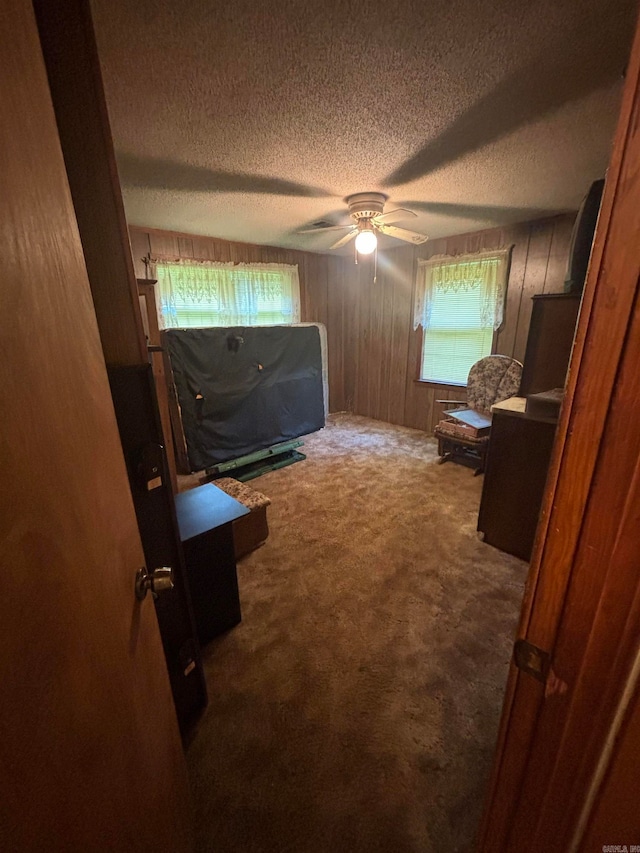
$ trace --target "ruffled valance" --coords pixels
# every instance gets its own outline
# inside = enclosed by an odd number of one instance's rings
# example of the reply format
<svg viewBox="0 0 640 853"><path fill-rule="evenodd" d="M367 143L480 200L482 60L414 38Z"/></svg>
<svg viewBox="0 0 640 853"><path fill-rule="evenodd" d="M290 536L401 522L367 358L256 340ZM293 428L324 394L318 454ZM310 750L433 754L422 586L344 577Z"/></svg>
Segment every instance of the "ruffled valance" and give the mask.
<svg viewBox="0 0 640 853"><path fill-rule="evenodd" d="M193 326L235 326L300 322L300 292L297 266L272 263L247 264L159 258L151 258L151 275L157 279L162 324L163 328Z"/></svg>
<svg viewBox="0 0 640 853"><path fill-rule="evenodd" d="M480 318L482 325L496 330L502 326L511 252L510 248L460 256L438 256L425 261L419 260L414 307L414 329L421 325L425 331L431 327L431 310L434 292L465 291L478 290L480 297Z"/></svg>

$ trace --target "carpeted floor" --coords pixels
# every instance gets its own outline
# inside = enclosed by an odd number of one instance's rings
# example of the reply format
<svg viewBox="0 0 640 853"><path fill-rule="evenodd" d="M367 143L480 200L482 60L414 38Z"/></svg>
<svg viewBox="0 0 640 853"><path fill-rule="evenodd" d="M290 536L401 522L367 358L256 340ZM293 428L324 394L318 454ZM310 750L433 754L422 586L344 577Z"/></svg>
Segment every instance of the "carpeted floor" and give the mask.
<svg viewBox="0 0 640 853"><path fill-rule="evenodd" d="M269 474L249 483L270 497L268 542L237 564L244 622L203 650L211 700L188 748L199 851L232 852L293 851L297 853L392 853L470 850L479 818L496 735L510 651L523 592L527 565L480 542L475 530L482 480L455 464L437 465L435 441L423 433L351 415L336 415L326 429L305 439L306 461Z"/></svg>

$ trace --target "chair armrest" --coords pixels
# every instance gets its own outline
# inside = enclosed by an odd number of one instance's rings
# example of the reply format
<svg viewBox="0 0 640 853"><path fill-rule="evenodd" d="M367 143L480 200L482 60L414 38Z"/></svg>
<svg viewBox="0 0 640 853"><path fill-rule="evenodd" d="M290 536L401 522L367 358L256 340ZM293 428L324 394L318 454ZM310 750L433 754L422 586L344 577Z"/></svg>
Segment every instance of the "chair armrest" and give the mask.
<svg viewBox="0 0 640 853"><path fill-rule="evenodd" d="M467 405L467 401L453 400L436 399L435 403L443 403L455 405Z"/></svg>

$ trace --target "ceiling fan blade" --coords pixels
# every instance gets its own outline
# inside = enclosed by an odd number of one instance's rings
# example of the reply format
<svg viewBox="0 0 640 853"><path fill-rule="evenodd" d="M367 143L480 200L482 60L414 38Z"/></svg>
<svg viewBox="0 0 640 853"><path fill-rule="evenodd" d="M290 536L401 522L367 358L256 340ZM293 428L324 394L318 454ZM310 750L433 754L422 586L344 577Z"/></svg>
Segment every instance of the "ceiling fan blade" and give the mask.
<svg viewBox="0 0 640 853"><path fill-rule="evenodd" d="M336 249L341 247L347 244L351 240L358 234L358 230L355 226L352 231L346 235L342 237L335 243L329 249Z"/></svg>
<svg viewBox="0 0 640 853"><path fill-rule="evenodd" d="M377 226L382 233L395 238L414 244L421 244L425 242L429 239L428 236L409 230L400 228L390 225L381 224Z"/></svg>
<svg viewBox="0 0 640 853"><path fill-rule="evenodd" d="M295 232L301 234L315 233L316 234L332 231L342 230L354 227L352 223L348 224L342 225L325 226L321 226L313 228L305 229Z"/></svg>
<svg viewBox="0 0 640 853"><path fill-rule="evenodd" d="M373 218L373 222L376 224L390 224L408 219L417 217L417 213L405 208L400 208L378 215Z"/></svg>

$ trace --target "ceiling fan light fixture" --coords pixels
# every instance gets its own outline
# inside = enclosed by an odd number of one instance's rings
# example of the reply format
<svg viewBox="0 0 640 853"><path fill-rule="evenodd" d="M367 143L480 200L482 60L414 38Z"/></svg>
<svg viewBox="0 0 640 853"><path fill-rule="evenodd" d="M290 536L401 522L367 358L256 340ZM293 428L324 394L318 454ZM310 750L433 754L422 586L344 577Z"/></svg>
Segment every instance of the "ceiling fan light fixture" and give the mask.
<svg viewBox="0 0 640 853"><path fill-rule="evenodd" d="M358 234L355 241L355 247L357 252L364 255L372 253L376 248L377 244L377 237L373 230L363 229Z"/></svg>
<svg viewBox="0 0 640 853"><path fill-rule="evenodd" d="M424 243L428 238L424 234L403 228L396 227L395 223L418 217L416 213L406 208L398 208L385 213L383 209L388 196L377 192L367 192L348 196L345 200L348 205L350 217L353 224L341 225L330 225L329 220L316 222L312 228L299 231L300 234L339 231L347 232L329 247L330 250L339 249L355 239L356 263L358 254L367 256L377 250L377 232L408 243L417 244Z"/></svg>

